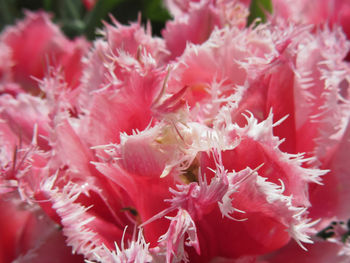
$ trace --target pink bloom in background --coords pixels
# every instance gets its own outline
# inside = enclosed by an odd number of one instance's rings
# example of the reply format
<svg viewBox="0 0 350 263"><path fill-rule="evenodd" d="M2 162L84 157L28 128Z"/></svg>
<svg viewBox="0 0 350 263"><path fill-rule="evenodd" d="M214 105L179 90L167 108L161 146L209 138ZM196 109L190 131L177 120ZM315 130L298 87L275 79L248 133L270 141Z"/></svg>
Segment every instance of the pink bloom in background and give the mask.
<svg viewBox="0 0 350 263"><path fill-rule="evenodd" d="M82 0L83 3L86 8L86 9L90 10L93 9L93 8L95 5L97 1L98 0Z"/></svg>
<svg viewBox="0 0 350 263"><path fill-rule="evenodd" d="M165 25L162 38L152 36L150 27L145 28L138 22L126 26L114 21L112 25L106 24L101 37L91 45L83 39L67 40L45 13L28 13L23 20L5 30L0 37L0 137L1 145L0 210L0 262L199 262L223 263L332 262L350 262L349 219L350 182L349 173L350 106L349 101L350 67L345 58L349 50L346 25L338 22L348 18L346 14L339 19L327 14L331 26L312 27L316 20L293 21L293 14L285 14L283 2L275 1L275 13L266 24L248 27L245 22L248 15L247 1L169 1L164 2L175 17Z"/></svg>
<svg viewBox="0 0 350 263"><path fill-rule="evenodd" d="M39 90L36 79L41 79L49 73L49 66L53 66L62 70L62 75L71 88L75 88L78 85L82 70L81 58L87 51L89 44L86 40L81 38L71 41L65 37L58 27L51 22L48 14L41 12L35 13L27 12L25 20L18 22L17 27L9 27L5 29L1 36L1 56L7 56L0 60L5 62L0 69L1 82L0 83L0 93L5 92L13 86L16 86L16 90L19 90L31 93L38 93Z"/></svg>

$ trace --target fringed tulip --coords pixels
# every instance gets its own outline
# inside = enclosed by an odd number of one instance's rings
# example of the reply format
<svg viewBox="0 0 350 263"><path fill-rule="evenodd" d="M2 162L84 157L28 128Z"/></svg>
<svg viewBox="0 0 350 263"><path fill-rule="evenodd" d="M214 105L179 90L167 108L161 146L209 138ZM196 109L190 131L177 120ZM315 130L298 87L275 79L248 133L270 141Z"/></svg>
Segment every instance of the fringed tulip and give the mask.
<svg viewBox="0 0 350 263"><path fill-rule="evenodd" d="M88 52L85 40L68 41L43 13L28 13L26 19L1 33L0 58L7 62L0 65L0 163L1 167L0 188L0 227L4 234L0 239L0 262L52 262L50 255L60 262L168 262L249 263L302 262L349 262L349 256L349 167L347 163L350 131L349 77L350 68L345 59L350 47L346 37L335 22L331 28L316 28L305 23L284 21L280 10L265 23L246 27L247 3L228 1L177 1L167 0L166 4L174 16L163 31L163 38L152 37L150 25L145 30L139 22L124 27L115 20L112 25L107 24ZM32 52L19 48L19 44L35 45ZM40 64L46 56L48 64ZM39 46L35 38L41 36Z"/></svg>

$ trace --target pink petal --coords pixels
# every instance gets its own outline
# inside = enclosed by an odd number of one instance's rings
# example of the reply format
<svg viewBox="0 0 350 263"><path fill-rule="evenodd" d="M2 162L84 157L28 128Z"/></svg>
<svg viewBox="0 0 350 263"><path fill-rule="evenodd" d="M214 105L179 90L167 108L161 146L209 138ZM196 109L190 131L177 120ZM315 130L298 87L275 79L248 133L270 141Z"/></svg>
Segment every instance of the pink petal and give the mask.
<svg viewBox="0 0 350 263"><path fill-rule="evenodd" d="M36 124L38 127L38 133L41 136L37 138L39 146L43 149L47 150L49 148L47 140L42 138L48 136L49 128L48 108L43 99L25 94L19 94L17 98L14 98L8 94L1 96L0 101L0 105L3 109L0 114L3 120L5 120L7 124L11 129L13 133L17 135L19 139L17 143L18 145L20 140L24 145L29 145L33 138L34 125Z"/></svg>
<svg viewBox="0 0 350 263"><path fill-rule="evenodd" d="M187 1L182 1L181 8L187 12L174 18L176 20L167 22L166 27L163 31L162 34L166 42L166 46L170 50L171 54L170 58L174 59L182 54L186 47L187 43L201 44L209 38L214 28L222 28L227 24L233 27L245 27L245 19L247 15L247 10L242 5L228 1L219 1L215 2L211 1L189 1L185 3ZM168 1L169 4L173 6L172 1Z"/></svg>
<svg viewBox="0 0 350 263"><path fill-rule="evenodd" d="M26 18L15 25L7 28L1 36L1 41L5 43L12 51L12 70L14 80L22 85L25 90L35 93L39 93L35 82L32 77L41 79L46 74L46 67L50 65L63 66L63 70L67 75L67 79L72 85L76 85L80 74L80 60L82 55L82 51L86 51L88 47L88 43L81 39L74 42L69 41L60 31L58 27L51 22L49 15L43 12L34 13L26 12ZM26 48L23 48L23 43L26 43ZM67 71L64 67L67 66Z"/></svg>
<svg viewBox="0 0 350 263"><path fill-rule="evenodd" d="M320 241L308 247L308 251L303 251L294 243L289 244L285 247L270 256L266 257L267 262L272 263L286 262L287 263L297 262L304 263L317 263L340 262L344 263L349 261L347 256L339 256L338 254L339 250L339 246L340 245L328 242Z"/></svg>

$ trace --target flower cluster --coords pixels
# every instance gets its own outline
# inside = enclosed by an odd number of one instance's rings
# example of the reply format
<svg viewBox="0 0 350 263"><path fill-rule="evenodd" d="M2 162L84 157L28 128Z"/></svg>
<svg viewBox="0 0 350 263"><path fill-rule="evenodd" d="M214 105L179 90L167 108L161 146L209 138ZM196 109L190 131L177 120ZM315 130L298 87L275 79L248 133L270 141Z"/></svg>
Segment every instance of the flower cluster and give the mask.
<svg viewBox="0 0 350 263"><path fill-rule="evenodd" d="M175 18L167 23L161 38L152 36L150 25L143 27L140 21L126 26L115 20L100 31L100 37L91 44L82 38L69 41L45 12L27 13L23 20L0 34L0 234L0 262L163 262L258 263L301 262L350 262L350 230L347 221L350 217L350 167L347 163L350 152L350 66L346 59L349 49L350 6L347 1L322 0L337 11L329 8L321 13L318 1L273 1L275 10L266 23L246 25L249 1L211 0L166 0L165 4Z"/></svg>

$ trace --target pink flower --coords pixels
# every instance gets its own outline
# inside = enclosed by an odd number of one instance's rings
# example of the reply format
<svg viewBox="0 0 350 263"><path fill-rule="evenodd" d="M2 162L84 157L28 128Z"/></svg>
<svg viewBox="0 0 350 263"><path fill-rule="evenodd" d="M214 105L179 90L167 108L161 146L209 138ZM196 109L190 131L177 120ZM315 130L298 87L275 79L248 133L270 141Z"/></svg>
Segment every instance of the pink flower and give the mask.
<svg viewBox="0 0 350 263"><path fill-rule="evenodd" d="M95 5L97 1L98 0L84 0L82 1L87 10L89 10L93 9L93 8Z"/></svg>
<svg viewBox="0 0 350 263"><path fill-rule="evenodd" d="M36 13L27 12L24 20L19 22L16 26L10 26L5 29L1 36L0 42L2 47L0 51L5 53L7 58L3 60L7 62L0 67L1 86L3 86L1 92L10 85L18 85L27 92L38 93L37 82L34 78L41 79L48 73L49 66L62 68L63 76L69 85L74 88L79 84L79 80L81 76L81 58L86 51L90 44L81 38L71 41L62 34L57 26L52 23L48 14L42 12Z"/></svg>
<svg viewBox="0 0 350 263"><path fill-rule="evenodd" d="M280 19L292 21L296 23L312 25L316 28L340 26L344 32L348 39L350 39L350 2L345 0L338 0L332 1L328 0L316 1L306 1L302 0L298 1L287 1L273 0L274 8L274 13L273 15L275 19ZM349 53L346 59L349 60Z"/></svg>
<svg viewBox="0 0 350 263"><path fill-rule="evenodd" d="M102 35L80 62L71 64L81 78L75 83L54 63L37 83L45 97L32 92L32 83L14 80L24 92L13 96L9 85L0 98L0 129L1 151L0 204L10 203L9 214L20 218L11 224L0 216L0 228L7 229L9 253L2 255L4 260L29 259L34 250L38 259L46 260L47 244L55 244L63 260L82 260L69 254L66 245L89 262L197 262L274 263L294 259L306 262L321 262L319 255L328 260L349 260L349 230L344 223L350 218L348 188L349 108L349 65L344 60L350 45L338 26L316 30L311 27L273 19L266 24L245 28L246 7L228 1L203 1L166 1L175 18L165 26L164 38L153 38L149 26L145 29L138 22L125 27L114 20L114 25L105 25ZM0 68L2 79L12 81L12 67L5 63ZM33 73L24 65L17 65L24 77ZM42 223L40 218L45 218L48 226L39 234L35 231ZM25 241L16 243L16 229L24 233ZM26 218L34 219L33 227L26 228ZM22 204L23 211L18 212L16 204ZM206 24L201 22L208 17L212 19ZM35 240L37 234L45 243ZM4 49L12 48L4 41Z"/></svg>
<svg viewBox="0 0 350 263"><path fill-rule="evenodd" d="M236 2L223 0L217 1L204 0L200 1L165 1L170 9L175 15L174 21L167 22L166 27L163 31L163 35L166 42L167 47L171 52L170 58L173 59L182 54L188 42L189 43L200 44L206 41L215 27L221 28L227 26L237 27L241 28L245 26L248 13L248 11L246 7ZM177 17L176 14L180 14Z"/></svg>

